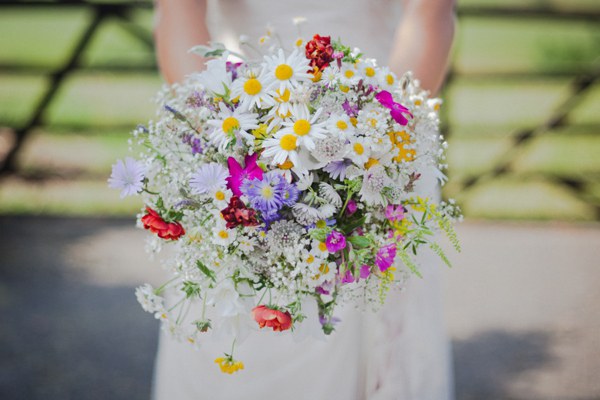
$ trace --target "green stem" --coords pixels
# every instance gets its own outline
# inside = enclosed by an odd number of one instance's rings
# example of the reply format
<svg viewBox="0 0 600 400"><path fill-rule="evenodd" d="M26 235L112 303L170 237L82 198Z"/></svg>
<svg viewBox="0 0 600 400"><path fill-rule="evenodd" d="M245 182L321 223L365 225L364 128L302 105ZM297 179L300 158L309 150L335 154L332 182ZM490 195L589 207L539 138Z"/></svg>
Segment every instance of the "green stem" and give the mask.
<svg viewBox="0 0 600 400"><path fill-rule="evenodd" d="M184 298L181 299L181 300L177 302L174 306L169 309L168 312L170 312L179 305L186 299Z"/></svg>
<svg viewBox="0 0 600 400"><path fill-rule="evenodd" d="M237 339L234 339L233 344L232 342L232 347L230 356L232 361L233 361L234 357L233 359L234 347Z"/></svg>
<svg viewBox="0 0 600 400"><path fill-rule="evenodd" d="M157 295L159 295L163 291L166 286L175 280L179 278L175 277L164 284L155 290L154 289L154 294Z"/></svg>
<svg viewBox="0 0 600 400"><path fill-rule="evenodd" d="M339 214L338 219L342 217L345 210L349 201L354 193L353 191L349 190L344 204Z"/></svg>

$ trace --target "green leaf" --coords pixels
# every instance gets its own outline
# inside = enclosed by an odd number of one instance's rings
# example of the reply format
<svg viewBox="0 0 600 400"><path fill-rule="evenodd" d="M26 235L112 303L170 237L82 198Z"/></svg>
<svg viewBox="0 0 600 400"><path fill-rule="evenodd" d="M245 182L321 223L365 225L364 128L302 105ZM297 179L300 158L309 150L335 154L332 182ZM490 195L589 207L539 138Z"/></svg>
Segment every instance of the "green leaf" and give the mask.
<svg viewBox="0 0 600 400"><path fill-rule="evenodd" d="M346 239L351 243L357 246L362 247L367 247L370 243L369 239L363 236L351 236Z"/></svg>
<svg viewBox="0 0 600 400"><path fill-rule="evenodd" d="M214 275L214 272L208 268L204 265L198 260L197 263L198 268L209 278L214 282L216 282L216 279Z"/></svg>

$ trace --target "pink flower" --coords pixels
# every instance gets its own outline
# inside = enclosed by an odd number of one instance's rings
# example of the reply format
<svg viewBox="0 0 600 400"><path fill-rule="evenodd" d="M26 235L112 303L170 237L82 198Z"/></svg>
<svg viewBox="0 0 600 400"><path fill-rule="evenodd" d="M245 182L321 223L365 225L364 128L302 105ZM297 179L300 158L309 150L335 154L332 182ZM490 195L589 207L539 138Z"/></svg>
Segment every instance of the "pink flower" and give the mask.
<svg viewBox="0 0 600 400"><path fill-rule="evenodd" d="M390 109L392 118L397 122L402 125L406 125L408 123L408 119L402 114L408 114L412 118L413 116L408 109L399 103L394 102L392 96L388 91L382 91L377 93L375 97L383 106Z"/></svg>
<svg viewBox="0 0 600 400"><path fill-rule="evenodd" d="M361 267L360 276L361 279L365 279L370 275L371 271L371 266L367 265L364 265Z"/></svg>
<svg viewBox="0 0 600 400"><path fill-rule="evenodd" d="M406 211L402 205L397 205L389 204L387 207L386 214L386 218L391 221L400 220L404 219L404 212Z"/></svg>
<svg viewBox="0 0 600 400"><path fill-rule="evenodd" d="M252 310L252 315L255 321L259 323L260 329L266 326L273 328L274 331L280 332L291 328L292 324L292 319L290 313L287 311L283 312L275 309L271 309L264 305L259 305Z"/></svg>
<svg viewBox="0 0 600 400"><path fill-rule="evenodd" d="M347 216L351 216L355 211L356 213L357 207L356 203L354 200L350 200L347 205L346 208L345 215Z"/></svg>
<svg viewBox="0 0 600 400"><path fill-rule="evenodd" d="M344 283L351 283L355 282L355 279L351 271L349 270L347 270L345 274L342 278L341 282Z"/></svg>
<svg viewBox="0 0 600 400"><path fill-rule="evenodd" d="M263 170L257 165L256 160L258 157L258 153L254 153L252 156L246 155L244 160L245 166L243 169L234 157L228 157L229 175L230 175L227 179L227 187L232 190L233 194L239 196L243 196L240 187L245 178L250 180L255 179L262 180L263 176Z"/></svg>
<svg viewBox="0 0 600 400"><path fill-rule="evenodd" d="M341 250L346 247L346 239L342 233L333 230L331 234L327 237L326 242L326 247L329 252L333 253Z"/></svg>
<svg viewBox="0 0 600 400"><path fill-rule="evenodd" d="M376 264L380 269L381 272L383 272L389 268L392 264L395 258L396 254L396 246L393 242L392 244L387 245L380 248L376 256Z"/></svg>

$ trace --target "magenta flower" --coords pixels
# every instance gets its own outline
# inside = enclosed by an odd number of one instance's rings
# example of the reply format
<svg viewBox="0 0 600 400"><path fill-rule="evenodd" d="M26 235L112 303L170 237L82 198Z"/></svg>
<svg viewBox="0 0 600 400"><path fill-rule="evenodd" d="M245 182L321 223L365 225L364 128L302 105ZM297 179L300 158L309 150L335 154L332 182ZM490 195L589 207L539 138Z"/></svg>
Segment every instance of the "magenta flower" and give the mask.
<svg viewBox="0 0 600 400"><path fill-rule="evenodd" d="M245 164L244 168L232 157L228 157L229 175L230 175L227 179L227 187L232 190L233 194L237 196L242 196L243 194L240 189L242 182L246 179L250 180L255 179L262 180L263 176L263 170L257 165L256 160L258 157L258 153L254 153L252 156L246 155L244 160Z"/></svg>
<svg viewBox="0 0 600 400"><path fill-rule="evenodd" d="M389 268L392 264L395 258L396 254L396 246L393 242L392 244L387 245L380 248L376 256L376 264L380 269L381 272L383 272Z"/></svg>
<svg viewBox="0 0 600 400"><path fill-rule="evenodd" d="M350 216L355 212L356 212L357 208L356 202L354 200L350 200L346 206L345 215L349 217Z"/></svg>
<svg viewBox="0 0 600 400"><path fill-rule="evenodd" d="M351 283L355 282L354 276L350 270L347 270L345 274L342 278L341 282L344 283Z"/></svg>
<svg viewBox="0 0 600 400"><path fill-rule="evenodd" d="M408 114L412 118L413 116L408 109L399 103L394 102L392 96L388 91L382 91L377 93L375 97L383 106L390 109L392 118L397 122L402 125L406 125L408 123L408 119L402 114Z"/></svg>
<svg viewBox="0 0 600 400"><path fill-rule="evenodd" d="M401 220L404 219L404 212L406 211L402 205L399 205L395 206L391 204L390 203L387 207L386 214L385 214L387 219L391 221Z"/></svg>
<svg viewBox="0 0 600 400"><path fill-rule="evenodd" d="M346 239L342 233L333 230L331 234L327 237L326 242L326 247L329 252L333 253L343 249L346 247Z"/></svg>
<svg viewBox="0 0 600 400"><path fill-rule="evenodd" d="M361 279L365 279L370 275L371 271L371 266L368 265L364 265L361 267L360 276Z"/></svg>

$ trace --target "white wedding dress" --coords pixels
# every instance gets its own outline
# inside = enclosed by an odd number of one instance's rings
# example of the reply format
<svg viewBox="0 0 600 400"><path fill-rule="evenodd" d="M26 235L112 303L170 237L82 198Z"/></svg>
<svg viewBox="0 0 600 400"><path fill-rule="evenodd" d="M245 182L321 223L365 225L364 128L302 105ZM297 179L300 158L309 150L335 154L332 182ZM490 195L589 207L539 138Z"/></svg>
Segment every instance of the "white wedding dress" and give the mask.
<svg viewBox="0 0 600 400"><path fill-rule="evenodd" d="M154 400L247 399L352 399L451 400L453 396L450 349L443 325L441 298L441 264L434 254L425 252L417 258L424 278L413 277L406 283L404 292L390 291L385 307L376 314L362 312L351 307L339 308L334 315L341 319L326 343L309 338L296 345L288 334L279 336L264 332L255 332L240 346L236 346L235 358L244 362L245 370L232 375L222 374L213 360L229 350L230 339L212 343L209 333L198 351L187 343L178 343L161 332L155 368L153 395ZM212 39L235 49L239 35L244 33L254 40L265 35L265 26L269 21L289 49L297 38L297 31L291 19L300 16L308 19L302 30L305 39L309 39L316 33L336 40L339 36L347 46L358 47L369 57L377 58L380 65L386 65L390 47L401 16L401 2L388 0L304 0L300 1L268 0L227 0L209 3L209 27ZM422 194L439 195L432 173L419 183Z"/></svg>

